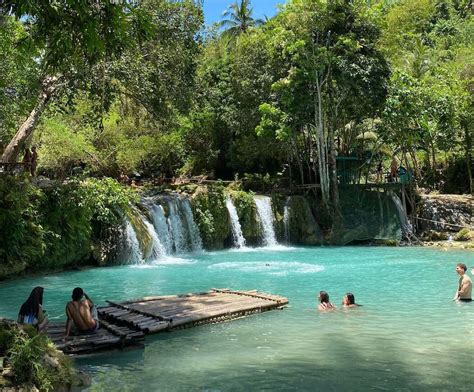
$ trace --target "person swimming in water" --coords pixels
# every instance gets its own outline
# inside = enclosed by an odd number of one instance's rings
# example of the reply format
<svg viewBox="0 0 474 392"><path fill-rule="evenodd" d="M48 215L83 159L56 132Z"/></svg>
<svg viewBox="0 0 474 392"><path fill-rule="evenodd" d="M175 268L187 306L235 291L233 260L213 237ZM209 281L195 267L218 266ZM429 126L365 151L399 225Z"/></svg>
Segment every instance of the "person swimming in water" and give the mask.
<svg viewBox="0 0 474 392"><path fill-rule="evenodd" d="M320 291L318 298L320 302L318 306L318 310L320 311L333 310L337 308L330 302L328 293L324 291Z"/></svg>
<svg viewBox="0 0 474 392"><path fill-rule="evenodd" d="M342 301L342 305L345 309L346 308L358 307L362 305L360 305L355 302L355 298L353 294L351 293L346 293Z"/></svg>

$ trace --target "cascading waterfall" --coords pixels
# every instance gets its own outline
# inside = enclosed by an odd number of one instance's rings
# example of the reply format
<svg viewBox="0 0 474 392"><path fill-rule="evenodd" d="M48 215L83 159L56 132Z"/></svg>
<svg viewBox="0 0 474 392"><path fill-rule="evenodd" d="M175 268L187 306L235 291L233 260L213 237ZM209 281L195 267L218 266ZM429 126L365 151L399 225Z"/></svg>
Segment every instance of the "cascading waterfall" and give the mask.
<svg viewBox="0 0 474 392"><path fill-rule="evenodd" d="M290 239L290 232L289 228L290 212L291 210L289 206L290 198L289 196L286 200L286 202L284 208L284 215L283 219L284 225L284 232L285 242L288 243Z"/></svg>
<svg viewBox="0 0 474 392"><path fill-rule="evenodd" d="M173 248L173 242L163 207L161 204L152 204L151 209L151 215L153 222L154 227L157 235L160 239L165 249L166 255L172 254Z"/></svg>
<svg viewBox="0 0 474 392"><path fill-rule="evenodd" d="M171 230L175 253L183 253L188 251L186 236L177 205L176 200L169 200L168 203L169 211L168 224Z"/></svg>
<svg viewBox="0 0 474 392"><path fill-rule="evenodd" d="M202 250L202 240L200 235L199 230L195 222L194 223L193 215L191 207L189 200L185 199L180 199L180 203L186 223L191 244L191 249L194 251L198 251Z"/></svg>
<svg viewBox="0 0 474 392"><path fill-rule="evenodd" d="M230 216L232 233L233 239L233 246L239 248L244 248L246 244L245 238L244 238L236 209L230 197L227 197L226 202L226 206Z"/></svg>
<svg viewBox="0 0 474 392"><path fill-rule="evenodd" d="M147 259L152 260L156 260L166 256L166 250L164 246L161 242L154 228L154 226L143 217L142 216L143 222L152 240L152 245L151 252Z"/></svg>
<svg viewBox="0 0 474 392"><path fill-rule="evenodd" d="M127 258L130 264L140 264L144 262L138 239L135 231L130 221L127 218L126 223L126 237L128 252L128 256Z"/></svg>
<svg viewBox="0 0 474 392"><path fill-rule="evenodd" d="M400 221L403 236L406 238L410 238L413 234L413 230L411 225L408 220L408 218L402 205L402 203L399 197L395 194L391 192L390 195L396 207Z"/></svg>
<svg viewBox="0 0 474 392"><path fill-rule="evenodd" d="M256 196L254 200L256 204L258 217L259 217L262 227L264 236L263 241L265 246L273 246L278 244L276 240L275 232L274 227L274 218L271 203L270 197L264 196Z"/></svg>

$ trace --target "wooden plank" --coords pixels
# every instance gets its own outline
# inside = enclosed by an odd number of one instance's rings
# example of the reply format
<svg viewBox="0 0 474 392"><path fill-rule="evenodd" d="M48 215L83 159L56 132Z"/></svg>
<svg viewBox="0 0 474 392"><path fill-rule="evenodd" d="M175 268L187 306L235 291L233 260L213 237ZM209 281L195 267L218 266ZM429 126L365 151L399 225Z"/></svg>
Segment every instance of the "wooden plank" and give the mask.
<svg viewBox="0 0 474 392"><path fill-rule="evenodd" d="M106 301L109 303L115 305L113 306L121 307L129 311L134 312L140 313L143 315L150 316L148 317L156 318L160 319L164 321L171 321L167 319L157 315L143 311L131 308L125 305L118 304L111 301Z"/></svg>
<svg viewBox="0 0 474 392"><path fill-rule="evenodd" d="M289 302L286 298L253 290L237 291L226 289L213 289L207 292L166 296L146 297L119 303L108 301L108 305L98 308L101 324L101 328L94 334L76 336L66 342L61 341L65 330L64 324L52 324L48 334L58 347L66 353L74 355L89 353L100 350L122 348L126 345L137 345L136 341L144 338L145 334L151 334L169 330L184 328L208 323L219 322L245 316L249 314L278 308Z"/></svg>
<svg viewBox="0 0 474 392"><path fill-rule="evenodd" d="M231 294L249 296L257 298L259 298L271 301L282 302L283 298L284 297L279 297L278 299L272 298L267 295L265 295L261 293L256 294L252 291L247 292L241 291L236 291L217 289L210 289L213 291L220 293L227 293Z"/></svg>

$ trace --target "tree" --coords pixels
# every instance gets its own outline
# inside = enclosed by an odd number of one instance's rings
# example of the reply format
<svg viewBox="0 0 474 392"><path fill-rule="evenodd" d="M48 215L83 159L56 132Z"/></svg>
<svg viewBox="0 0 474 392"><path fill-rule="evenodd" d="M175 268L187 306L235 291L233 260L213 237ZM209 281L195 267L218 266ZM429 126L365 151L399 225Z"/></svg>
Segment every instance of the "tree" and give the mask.
<svg viewBox="0 0 474 392"><path fill-rule="evenodd" d="M149 33L149 25L147 15L132 2L98 1L73 2L65 0L54 2L33 2L26 0L0 0L0 17L3 18L7 15L12 15L28 27L28 36L20 43L38 51L37 61L40 73L36 103L30 113L4 151L2 157L2 161L15 162L25 142L33 133L41 115L52 99L60 95L66 88L75 89L86 80L92 68L103 60L117 58L127 46L134 44Z"/></svg>
<svg viewBox="0 0 474 392"><path fill-rule="evenodd" d="M232 36L236 36L242 33L245 33L249 28L258 26L263 24L265 22L260 19L254 19L252 16L253 9L250 6L250 0L237 0L229 6L228 9L224 12L222 16L226 18L219 23L221 27L225 28L226 33Z"/></svg>
<svg viewBox="0 0 474 392"><path fill-rule="evenodd" d="M266 129L288 143L299 168L302 181L306 178L320 183L323 204L338 213L338 197L335 136L349 121L361 121L365 118L374 116L383 105L386 93L389 68L382 54L375 46L380 32L363 2L350 2L339 0L327 1L303 1L291 2L281 14L275 18L273 31L268 34L273 36L273 55L286 74L273 84L272 101L261 106L262 121L256 132L264 134Z"/></svg>
<svg viewBox="0 0 474 392"><path fill-rule="evenodd" d="M37 89L38 73L38 66L34 59L37 54L36 52L22 50L16 43L27 37L27 33L22 23L16 20L12 17L6 17L0 20L0 152L7 144L11 138L13 129L18 126L19 122L32 105L32 97Z"/></svg>

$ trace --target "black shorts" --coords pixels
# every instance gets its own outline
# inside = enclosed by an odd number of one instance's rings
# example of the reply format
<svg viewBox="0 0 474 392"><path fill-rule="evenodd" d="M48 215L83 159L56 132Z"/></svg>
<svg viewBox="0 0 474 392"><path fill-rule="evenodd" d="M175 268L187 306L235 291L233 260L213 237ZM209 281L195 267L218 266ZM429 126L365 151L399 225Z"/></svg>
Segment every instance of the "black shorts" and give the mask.
<svg viewBox="0 0 474 392"><path fill-rule="evenodd" d="M460 298L459 301L464 302L471 302L472 300L473 299L468 299Z"/></svg>

